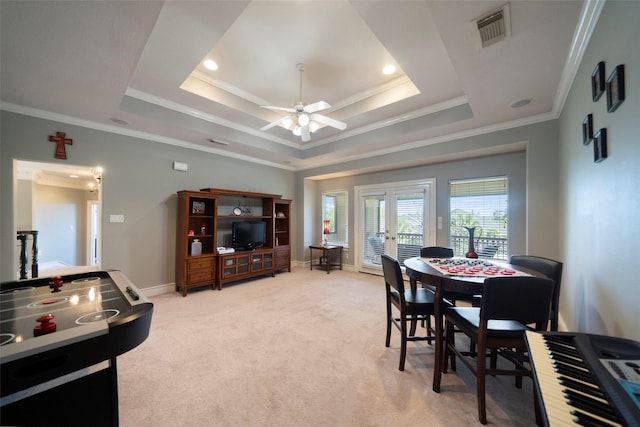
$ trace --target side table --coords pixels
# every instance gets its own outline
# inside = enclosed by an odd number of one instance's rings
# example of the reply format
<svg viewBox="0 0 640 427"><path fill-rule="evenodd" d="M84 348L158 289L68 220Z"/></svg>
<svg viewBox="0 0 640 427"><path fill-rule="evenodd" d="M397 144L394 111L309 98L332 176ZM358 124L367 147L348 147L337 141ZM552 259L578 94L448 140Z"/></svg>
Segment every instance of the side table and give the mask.
<svg viewBox="0 0 640 427"><path fill-rule="evenodd" d="M319 259L317 266L326 270L327 275L333 267L338 267L342 271L342 260L343 246L335 245L309 245L310 255L310 269L313 270L313 261L314 263L313 254L314 250L323 252Z"/></svg>

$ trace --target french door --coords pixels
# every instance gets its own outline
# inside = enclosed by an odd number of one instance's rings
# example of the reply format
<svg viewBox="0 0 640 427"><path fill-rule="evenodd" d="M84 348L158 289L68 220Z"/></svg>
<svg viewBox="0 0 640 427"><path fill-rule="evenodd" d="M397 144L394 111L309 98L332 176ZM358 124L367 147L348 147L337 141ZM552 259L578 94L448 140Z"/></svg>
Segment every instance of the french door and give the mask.
<svg viewBox="0 0 640 427"><path fill-rule="evenodd" d="M422 247L435 244L435 179L418 181L356 187L355 191L358 209L355 217L356 233L355 263L358 271L380 274L382 270L381 263L381 254L388 254L402 262L409 257L418 256Z"/></svg>

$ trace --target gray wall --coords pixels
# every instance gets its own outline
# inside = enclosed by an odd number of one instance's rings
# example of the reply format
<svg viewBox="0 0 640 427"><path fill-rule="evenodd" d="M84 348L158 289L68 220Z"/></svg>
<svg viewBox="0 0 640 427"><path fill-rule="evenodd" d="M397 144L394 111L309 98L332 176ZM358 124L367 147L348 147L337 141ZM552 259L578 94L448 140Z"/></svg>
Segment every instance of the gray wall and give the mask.
<svg viewBox="0 0 640 427"><path fill-rule="evenodd" d="M638 191L640 187L640 46L640 26L636 23L640 13L640 2L607 1L575 79L560 120L559 134L560 144L560 242L561 257L565 263L560 306L560 317L567 329L618 336L640 340L640 322L637 317L640 304L640 265L638 257L640 197ZM614 113L607 113L605 96L595 103L591 100L590 76L599 61L604 61L606 77L619 64L625 64L626 100ZM582 144L581 124L587 114L593 114L594 130L606 127L608 140L608 158L601 163L593 163L593 144L586 146Z"/></svg>
<svg viewBox="0 0 640 427"><path fill-rule="evenodd" d="M39 263L57 261L70 265L86 265L85 259L86 243L85 239L87 200L89 200L89 191L76 189L34 184L34 229L39 231L38 239L39 257ZM22 199L21 193L18 199Z"/></svg>
<svg viewBox="0 0 640 427"><path fill-rule="evenodd" d="M430 145L385 156L375 157L296 173L296 198L306 205L301 209L306 215L297 219L306 228L298 236L296 260L309 258L305 248L312 242L320 241L321 194L326 191L343 190L350 191L349 205L351 209L349 221L353 225L353 186L360 185L430 178L437 178L437 216L442 216L444 225L448 223L448 180L507 174L510 178L510 196L512 253L526 253L553 258L558 258L558 191L557 187L558 163L557 121L551 121ZM383 172L365 173L338 178L324 178L333 174L347 174L351 170L364 170L399 161L415 161L422 158L426 165ZM445 158L456 153L474 153L480 150L516 150L519 154L506 154L481 157L470 160L442 162L433 165L434 159ZM447 229L437 231L437 244L448 245ZM353 230L349 238L353 243ZM347 262L353 264L352 256Z"/></svg>
<svg viewBox="0 0 640 427"><path fill-rule="evenodd" d="M352 226L349 231L350 249L355 242L353 223L355 224L354 213L356 204L360 201L354 199L354 186L378 184L436 178L436 217L442 216L443 230L436 230L436 244L443 246L448 246L449 201L448 182L453 179L461 179L505 175L509 177L510 223L510 246L512 253L524 253L526 244L525 239L525 202L526 198L525 179L525 152L514 153L412 168L377 173L330 179L318 181L315 191L319 194L342 189L347 190L349 194L349 222ZM319 221L315 228L311 242L304 242L307 246L312 242L319 242L321 237L318 233L320 229ZM356 255L350 255L344 262L348 264L354 264ZM317 212L315 217L321 218L321 205L317 204ZM309 254L305 252L305 260Z"/></svg>
<svg viewBox="0 0 640 427"><path fill-rule="evenodd" d="M1 233L0 238L1 280L15 280L18 262L13 255L16 243L14 207L16 203L14 177L14 159L52 162L64 162L53 158L54 151L47 136L63 130L74 143L67 148L68 164L94 167L99 165L103 167L102 222L102 267L121 270L140 288L174 284L174 265L177 198L176 192L183 189L194 190L209 187L214 187L280 194L287 198L294 198L294 181L292 172L251 163L206 152L192 150L106 132L40 119L2 111L0 184L2 192L0 214ZM171 170L173 160L189 163L189 171L185 173ZM125 223L109 223L110 214L121 214L125 216Z"/></svg>

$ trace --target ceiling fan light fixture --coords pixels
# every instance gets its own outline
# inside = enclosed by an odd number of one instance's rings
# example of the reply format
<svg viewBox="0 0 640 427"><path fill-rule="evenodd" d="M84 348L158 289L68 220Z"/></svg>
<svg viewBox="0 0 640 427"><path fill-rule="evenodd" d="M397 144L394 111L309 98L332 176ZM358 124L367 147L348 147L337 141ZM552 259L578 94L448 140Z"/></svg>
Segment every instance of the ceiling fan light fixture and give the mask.
<svg viewBox="0 0 640 427"><path fill-rule="evenodd" d="M304 64L300 63L296 65L300 74L300 101L291 107L281 107L264 105L259 107L277 111L285 111L291 115L282 117L260 128L262 132L277 126L281 126L291 131L293 135L302 137L302 142L308 142L310 139L310 134L318 130L322 125L329 126L339 130L346 130L347 124L345 123L317 113L331 108L330 104L324 101L320 101L305 105L302 100L302 73L304 70Z"/></svg>
<svg viewBox="0 0 640 427"><path fill-rule="evenodd" d="M289 117L285 117L281 122L281 124L284 128L289 129L293 123L293 120Z"/></svg>
<svg viewBox="0 0 640 427"><path fill-rule="evenodd" d="M303 113L298 116L298 125L301 126L306 126L309 124L310 120L309 116L307 114Z"/></svg>

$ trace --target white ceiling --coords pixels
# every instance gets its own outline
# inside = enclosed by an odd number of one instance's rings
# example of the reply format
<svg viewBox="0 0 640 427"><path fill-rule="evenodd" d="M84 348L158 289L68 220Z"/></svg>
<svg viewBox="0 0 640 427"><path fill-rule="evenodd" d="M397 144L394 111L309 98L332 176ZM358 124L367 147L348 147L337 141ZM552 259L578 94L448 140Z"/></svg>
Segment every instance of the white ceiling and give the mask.
<svg viewBox="0 0 640 427"><path fill-rule="evenodd" d="M220 153L293 170L307 169L408 147L446 142L453 135L467 135L554 118L559 114L579 59L590 1L574 0L562 1L518 0L510 1L511 37L489 47L481 48L474 20L506 4L502 1L343 1L90 1L1 1L1 96L3 109L206 151ZM299 100L300 81L296 63L306 64L301 83L304 104L325 100L333 107L321 113L347 123L345 132L324 126L306 143L279 126L262 133L259 128L283 116L259 105L291 106ZM396 64L398 73L385 77L380 70L387 63ZM201 63L210 57L220 65L217 71L206 70ZM510 109L509 104L526 98L532 101L525 107Z"/></svg>

